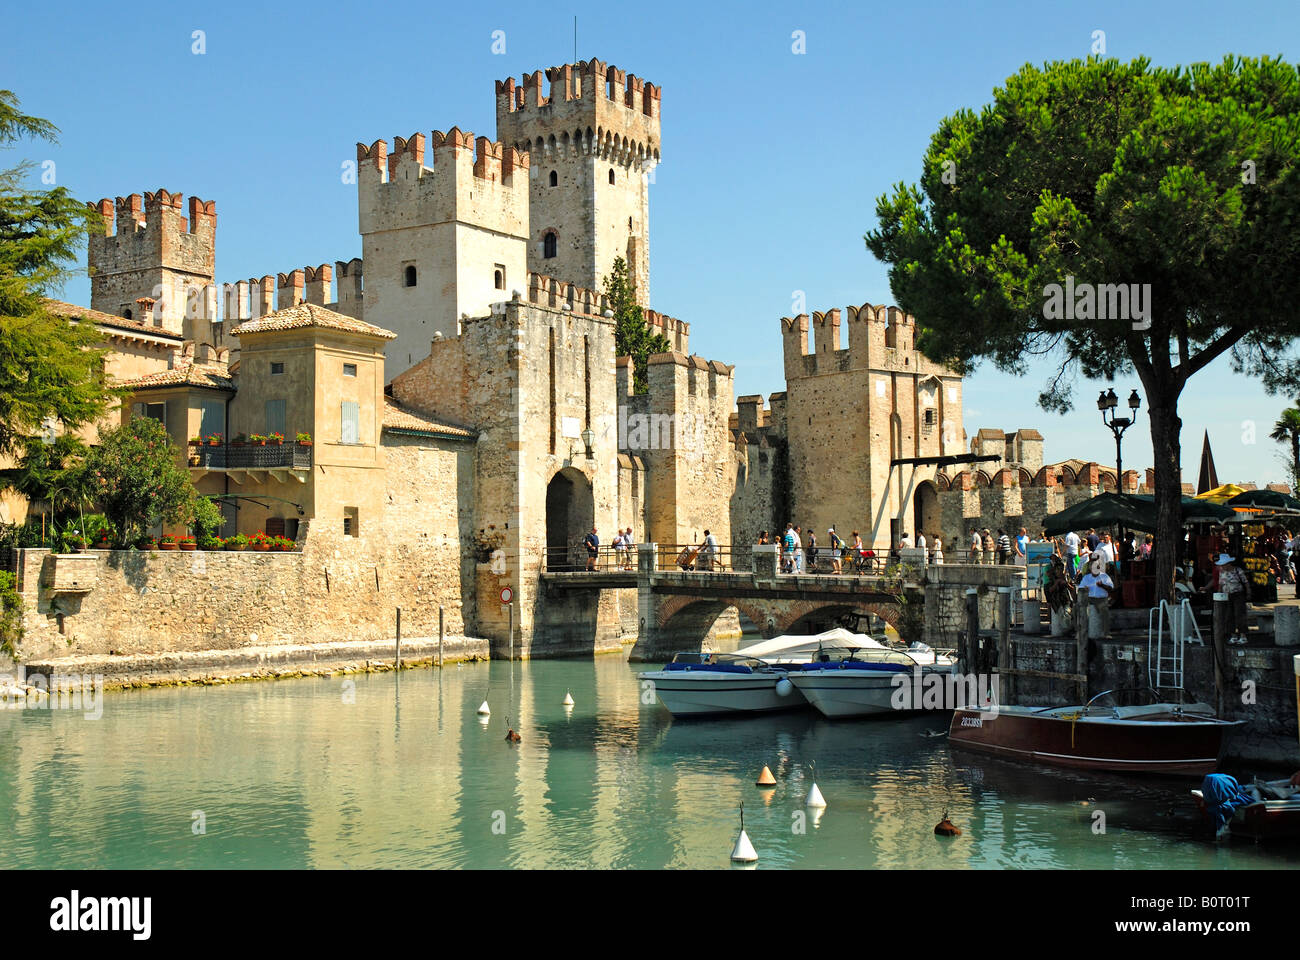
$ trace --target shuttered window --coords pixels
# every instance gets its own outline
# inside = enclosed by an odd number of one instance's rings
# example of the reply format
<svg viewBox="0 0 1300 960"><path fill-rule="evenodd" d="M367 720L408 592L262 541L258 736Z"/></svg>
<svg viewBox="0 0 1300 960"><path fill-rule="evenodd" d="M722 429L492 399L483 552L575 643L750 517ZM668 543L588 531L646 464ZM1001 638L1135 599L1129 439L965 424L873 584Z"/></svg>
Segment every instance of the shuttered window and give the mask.
<svg viewBox="0 0 1300 960"><path fill-rule="evenodd" d="M277 433L284 435L286 431L286 399L269 399L265 401L265 427L267 435Z"/></svg>
<svg viewBox="0 0 1300 960"><path fill-rule="evenodd" d="M359 403L351 401L344 401L341 405L341 424L340 441L345 444L360 444L359 427Z"/></svg>

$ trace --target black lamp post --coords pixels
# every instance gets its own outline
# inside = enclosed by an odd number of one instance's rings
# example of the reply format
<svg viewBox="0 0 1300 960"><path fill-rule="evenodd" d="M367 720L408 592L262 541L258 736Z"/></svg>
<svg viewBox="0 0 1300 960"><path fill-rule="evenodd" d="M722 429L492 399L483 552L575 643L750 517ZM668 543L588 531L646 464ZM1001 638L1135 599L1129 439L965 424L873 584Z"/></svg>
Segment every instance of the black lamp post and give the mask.
<svg viewBox="0 0 1300 960"><path fill-rule="evenodd" d="M1115 412L1119 399L1112 388L1101 393L1097 402L1098 408L1102 413L1104 423L1114 434L1116 442L1117 476L1117 492L1123 493L1122 448L1122 437L1125 431L1136 422L1136 416L1141 401L1136 389L1132 390L1127 403L1132 415L1126 418L1115 417Z"/></svg>

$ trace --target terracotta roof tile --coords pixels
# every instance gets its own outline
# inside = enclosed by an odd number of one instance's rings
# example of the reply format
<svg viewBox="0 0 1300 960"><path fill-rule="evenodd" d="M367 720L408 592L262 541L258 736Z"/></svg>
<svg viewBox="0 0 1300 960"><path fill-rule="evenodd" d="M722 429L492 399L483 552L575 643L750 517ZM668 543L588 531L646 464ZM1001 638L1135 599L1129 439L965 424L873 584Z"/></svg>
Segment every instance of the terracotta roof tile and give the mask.
<svg viewBox="0 0 1300 960"><path fill-rule="evenodd" d="M177 367L141 377L123 381L119 381L119 385L137 390L183 386L192 386L223 390L232 392L236 390L233 379L220 368L208 367L179 361Z"/></svg>
<svg viewBox="0 0 1300 960"><path fill-rule="evenodd" d="M465 427L451 424L441 421L429 414L401 404L391 397L385 396L385 407L383 417L383 428L397 431L466 438L475 438L475 432Z"/></svg>
<svg viewBox="0 0 1300 960"><path fill-rule="evenodd" d="M94 324L147 333L151 335L179 341L183 340L183 336L139 320L125 318L58 300L45 299L45 307L52 313L72 319L85 320Z"/></svg>
<svg viewBox="0 0 1300 960"><path fill-rule="evenodd" d="M259 318L242 322L230 332L236 336L311 327L327 328L386 339L396 339L396 333L365 322L327 309L317 304L302 303L275 311Z"/></svg>

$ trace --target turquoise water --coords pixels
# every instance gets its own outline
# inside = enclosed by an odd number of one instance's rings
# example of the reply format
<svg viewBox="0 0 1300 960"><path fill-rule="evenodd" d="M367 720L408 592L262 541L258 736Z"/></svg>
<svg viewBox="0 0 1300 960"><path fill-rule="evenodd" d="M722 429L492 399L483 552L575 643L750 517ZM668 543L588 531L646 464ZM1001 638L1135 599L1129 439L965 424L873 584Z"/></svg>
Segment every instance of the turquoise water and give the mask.
<svg viewBox="0 0 1300 960"><path fill-rule="evenodd" d="M727 720L674 721L660 705L641 703L637 666L607 657L594 660L479 664L371 675L108 693L97 721L71 711L0 710L0 868L387 867L727 868L741 801L760 868L1148 867L1214 869L1294 866L1300 854L1239 842L1216 844L1198 838L1188 781L1160 782L1074 774L951 753L945 739L921 735L946 725L938 718L827 722L810 713ZM804 816L808 762L829 805L817 824ZM932 834L945 809L964 834L946 841ZM766 763L780 784L766 793L752 785ZM523 738L517 747L504 742L507 718ZM474 714L485 698L493 711L486 727ZM1094 832L1096 810L1105 814L1106 833ZM570 712L560 704L568 690L577 703Z"/></svg>

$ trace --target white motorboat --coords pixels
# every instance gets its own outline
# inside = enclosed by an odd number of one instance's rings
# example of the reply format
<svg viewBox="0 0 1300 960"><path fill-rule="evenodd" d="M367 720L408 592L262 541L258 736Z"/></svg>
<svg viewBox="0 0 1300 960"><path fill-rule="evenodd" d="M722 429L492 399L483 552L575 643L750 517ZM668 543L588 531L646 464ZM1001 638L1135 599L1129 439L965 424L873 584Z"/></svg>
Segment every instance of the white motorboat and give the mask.
<svg viewBox="0 0 1300 960"><path fill-rule="evenodd" d="M884 647L868 637L837 628L822 634L779 637L759 642L732 653L678 653L662 670L640 674L640 679L652 681L660 702L675 716L768 712L806 707L808 703L789 679L791 670L819 658Z"/></svg>
<svg viewBox="0 0 1300 960"><path fill-rule="evenodd" d="M831 718L905 713L926 708L927 702L922 692L956 675L957 663L954 657L935 651L923 644L914 644L905 650L878 645L874 648L855 649L839 659L817 658L790 671L789 678L796 690L821 713Z"/></svg>

